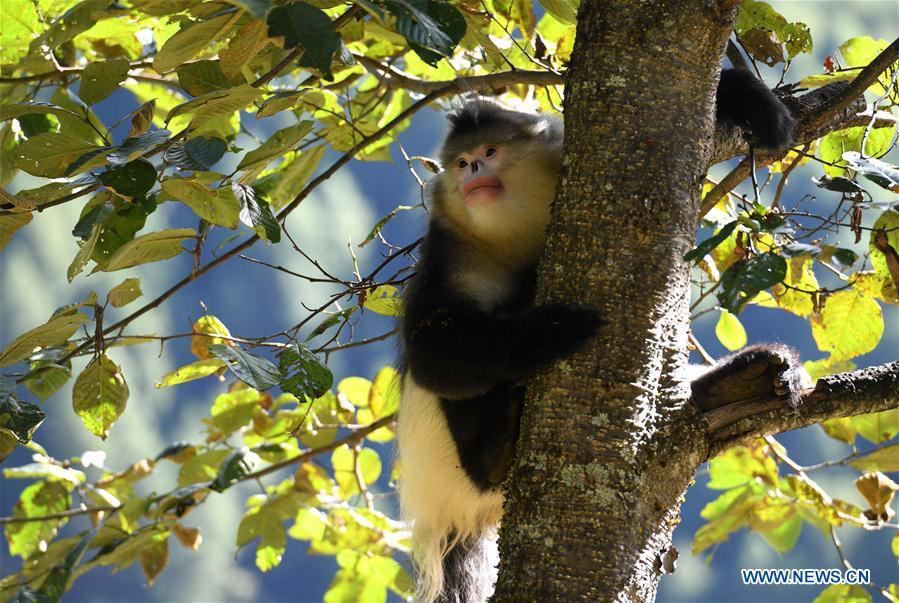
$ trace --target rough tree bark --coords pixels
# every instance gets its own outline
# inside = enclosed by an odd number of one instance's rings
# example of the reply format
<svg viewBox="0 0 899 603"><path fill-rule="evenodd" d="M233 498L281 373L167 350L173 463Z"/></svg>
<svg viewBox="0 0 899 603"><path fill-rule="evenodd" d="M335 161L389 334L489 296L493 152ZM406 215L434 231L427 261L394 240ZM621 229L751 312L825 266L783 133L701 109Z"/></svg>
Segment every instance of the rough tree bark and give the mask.
<svg viewBox="0 0 899 603"><path fill-rule="evenodd" d="M682 257L693 245L701 183L711 155L714 92L724 50L736 13L737 0L664 0L660 1L586 0L580 4L577 39L566 84L566 133L562 172L547 246L540 266L539 295L542 302L570 301L598 306L609 321L590 348L538 375L529 385L516 464L507 483L505 515L500 537L501 565L494 601L652 601L655 597L662 559L669 549L683 494L698 467L710 454L753 437L811 423L832 416L853 414L843 398L854 389L836 380L819 385L808 413L789 413L784 402L763 394L702 415L689 400L689 387L683 379L687 358L689 274ZM873 380L869 402L858 413L899 406L899 364L859 378Z"/></svg>

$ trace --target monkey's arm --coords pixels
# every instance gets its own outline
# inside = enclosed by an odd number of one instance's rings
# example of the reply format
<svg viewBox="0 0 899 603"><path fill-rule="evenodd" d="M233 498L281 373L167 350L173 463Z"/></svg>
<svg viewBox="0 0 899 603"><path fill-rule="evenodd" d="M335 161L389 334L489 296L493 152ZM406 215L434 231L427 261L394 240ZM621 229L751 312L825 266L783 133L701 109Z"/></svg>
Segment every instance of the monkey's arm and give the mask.
<svg viewBox="0 0 899 603"><path fill-rule="evenodd" d="M556 360L572 353L597 332L601 322L595 310L566 305L546 305L530 309L523 315L513 318L495 317L457 298L447 303L429 303L414 299L407 305L404 330L408 366L416 382L445 398L460 399L480 395L500 384L517 381Z"/></svg>
<svg viewBox="0 0 899 603"><path fill-rule="evenodd" d="M792 407L798 406L803 390L812 386L811 379L800 363L798 356L792 348L783 345L762 344L751 346L722 360L707 372L692 382L692 400L701 410L705 411L761 396L788 396Z"/></svg>

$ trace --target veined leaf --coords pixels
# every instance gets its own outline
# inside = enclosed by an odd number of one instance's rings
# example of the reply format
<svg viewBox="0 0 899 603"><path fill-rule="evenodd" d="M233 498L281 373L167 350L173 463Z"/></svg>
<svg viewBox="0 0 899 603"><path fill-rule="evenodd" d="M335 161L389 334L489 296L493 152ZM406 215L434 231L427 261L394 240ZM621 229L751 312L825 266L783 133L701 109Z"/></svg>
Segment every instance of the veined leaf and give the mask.
<svg viewBox="0 0 899 603"><path fill-rule="evenodd" d="M126 243L115 252L105 264L97 266L92 272L102 271L109 272L126 268L145 263L164 260L173 257L182 251L182 243L187 239L196 238L197 232L191 229L169 229L147 234L136 238Z"/></svg>
<svg viewBox="0 0 899 603"><path fill-rule="evenodd" d="M77 377L73 387L73 408L89 430L96 435L105 439L111 426L124 411L129 395L128 386L118 366L104 354L92 361Z"/></svg>
<svg viewBox="0 0 899 603"><path fill-rule="evenodd" d="M237 228L239 221L240 205L233 193L229 188L218 189L214 191L194 180L172 178L163 181L162 190L177 200L189 206L198 215L213 224L232 229Z"/></svg>
<svg viewBox="0 0 899 603"><path fill-rule="evenodd" d="M16 363L28 357L36 347L48 347L61 344L66 341L78 330L80 326L88 320L88 315L81 313L61 314L53 317L48 322L21 335L8 345L0 354L0 367L6 367Z"/></svg>

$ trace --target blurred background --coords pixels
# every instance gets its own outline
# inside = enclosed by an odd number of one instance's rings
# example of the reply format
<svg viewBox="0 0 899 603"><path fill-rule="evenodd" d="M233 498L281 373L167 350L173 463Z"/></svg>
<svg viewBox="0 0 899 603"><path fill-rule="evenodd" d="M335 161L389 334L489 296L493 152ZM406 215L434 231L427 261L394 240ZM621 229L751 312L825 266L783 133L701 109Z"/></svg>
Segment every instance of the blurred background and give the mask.
<svg viewBox="0 0 899 603"><path fill-rule="evenodd" d="M79 579L65 601L320 601L337 568L333 557L306 556L304 542L289 539L282 564L264 575L254 566L254 545L237 552L234 541L246 497L259 491L256 484L246 482L212 497L187 517L186 524L201 527L204 541L198 553L172 545L169 564L151 589L143 586L144 579L137 565L116 575L102 567ZM111 355L123 367L131 393L126 411L103 443L89 433L71 410L71 382L44 405L48 418L35 437L55 458L103 449L116 470L145 456L154 456L174 440L200 441L200 419L208 416L210 402L227 386L209 378L166 389L154 389L153 382L167 372L192 361L186 338L167 343L163 353L152 344L116 348ZM841 566L831 540L806 524L793 551L779 556L758 533L741 532L713 551L694 557L689 553L694 532L704 523L698 512L720 493L707 489L708 471L703 465L687 495L674 541L681 554L677 571L661 581L659 601L811 601L823 587L742 586L740 568L833 568ZM393 163L354 162L326 182L291 215L287 228L303 249L340 277L351 277L353 262L347 247L352 244L363 274L377 265L385 248L376 241L358 249L374 223L399 205L417 205L422 194L397 145L392 146ZM210 272L134 323L130 333L163 334L186 332L203 313L202 303L237 336L259 336L289 328L308 315L302 304L314 308L333 291L237 258L227 270ZM4 346L22 332L44 322L59 305L83 300L91 290L102 294L122 280L122 274L99 273L66 283L66 269L78 247L68 234L77 220L82 203L67 203L35 216L33 224L19 232L0 256L0 345ZM821 71L821 63L846 39L857 36L891 39L899 32L899 4L895 0L839 1L810 0L771 2L789 21L804 21L812 31L815 53L798 57L785 78L787 83ZM807 322L780 310L749 306L741 316L750 342L779 341L796 347L806 361L821 358ZM871 569L875 582L899 581L896 558L890 554L889 531L867 533L856 529L839 529L845 552L857 567ZM396 343L389 341L332 354L328 360L336 381L351 374L371 378L380 367L394 363ZM798 463L809 464L845 456L849 449L813 427L777 436ZM420 111L399 140L409 155L433 156L446 127L439 110ZM156 296L191 269L192 257L184 253L172 260L136 267L127 276L140 277L145 301ZM899 311L883 304L885 334L877 349L855 361L862 367L899 358ZM401 212L383 231L387 240L399 247L417 239L427 223L424 210ZM309 264L284 241L277 245L257 244L247 255L302 272L310 272ZM815 474L816 480L834 497L863 504L852 483L852 472L837 468ZM151 215L143 232L193 224L194 219L182 204L167 203ZM137 107L138 101L123 88L94 108L106 124ZM787 192L793 199L822 192L809 180L823 172L814 162L793 172ZM715 357L728 353L714 335L716 312L708 312L693 326L700 342ZM243 126L261 140L292 122L284 115L258 120L244 114ZM377 335L393 328L392 320L369 312L357 327L356 338ZM0 481L0 515L9 515L26 480ZM167 488L176 474L177 465L162 462L143 488ZM10 185L10 192L37 186L39 180L21 172ZM7 467L27 463L31 452L20 448L3 464ZM19 567L2 546L0 558L3 576ZM832 242L867 253L867 235L858 246L849 237ZM393 496L378 497L379 508L396 516ZM216 169L226 173L236 166L239 156L229 155ZM207 250L230 237L230 232L213 232ZM709 174L717 180L733 166L722 163ZM235 145L252 148L256 143L240 134ZM391 456L390 444L378 447L384 459ZM71 531L87 521L80 517L65 528ZM377 485L382 493L390 490L383 480ZM820 202L835 201L828 192ZM337 155L322 160L326 167ZM898 163L895 150L888 161ZM75 374L85 364L75 362Z"/></svg>

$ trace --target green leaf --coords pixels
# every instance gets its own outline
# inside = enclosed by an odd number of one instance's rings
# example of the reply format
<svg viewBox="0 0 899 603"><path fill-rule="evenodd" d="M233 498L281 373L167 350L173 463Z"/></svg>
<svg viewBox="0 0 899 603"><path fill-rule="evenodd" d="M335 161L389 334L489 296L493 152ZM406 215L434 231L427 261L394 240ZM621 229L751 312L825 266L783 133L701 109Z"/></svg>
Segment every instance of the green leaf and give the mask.
<svg viewBox="0 0 899 603"><path fill-rule="evenodd" d="M248 474L253 472L260 462L260 457L256 453L251 451L244 446L242 449L234 452L222 463L215 478L210 484L210 488L216 491L221 492L242 479Z"/></svg>
<svg viewBox="0 0 899 603"><path fill-rule="evenodd" d="M296 158L280 171L280 178L271 198L271 203L273 210L279 210L290 202L298 192L302 190L316 169L326 151L326 145L320 145L297 154Z"/></svg>
<svg viewBox="0 0 899 603"><path fill-rule="evenodd" d="M726 270L721 279L721 290L717 295L718 301L723 308L737 315L746 302L756 296L759 292L783 281L787 273L787 263L784 258L772 252L768 252L751 258L745 261L735 263Z"/></svg>
<svg viewBox="0 0 899 603"><path fill-rule="evenodd" d="M50 481L58 481L66 483L67 489L85 482L85 474L77 470L43 462L36 462L25 465L4 469L3 474L5 478L16 479L40 479Z"/></svg>
<svg viewBox="0 0 899 603"><path fill-rule="evenodd" d="M261 105L256 114L256 118L259 119L272 116L282 111L293 108L300 105L307 91L296 92L290 91L279 91L268 97Z"/></svg>
<svg viewBox="0 0 899 603"><path fill-rule="evenodd" d="M22 103L12 103L0 106L0 121L4 121L9 119L22 117L27 115L44 114L63 115L80 120L81 116L67 109L51 103L37 102L24 102Z"/></svg>
<svg viewBox="0 0 899 603"><path fill-rule="evenodd" d="M868 247L870 255L871 264L876 274L888 282L893 282L894 286L899 286L890 268L890 260L881 248L883 242L899 254L899 211L891 210L885 210L874 223L870 234ZM879 240L881 245L876 244Z"/></svg>
<svg viewBox="0 0 899 603"><path fill-rule="evenodd" d="M36 347L49 347L61 344L66 341L88 320L88 315L81 313L56 315L46 323L19 336L0 353L0 367L7 367L20 361L30 356Z"/></svg>
<svg viewBox="0 0 899 603"><path fill-rule="evenodd" d="M887 48L891 40L883 39L873 39L870 35L851 38L838 47L844 58L844 64L849 67L861 67L866 66L883 51ZM867 89L877 96L883 96L886 91L885 85L890 86L891 72L899 66L895 61L891 68L880 74L877 82ZM895 102L898 95L894 89L891 94L891 99Z"/></svg>
<svg viewBox="0 0 899 603"><path fill-rule="evenodd" d="M183 464L179 472L178 485L183 487L191 484L208 482L214 479L218 473L218 469L231 453L231 451L226 449L216 449L195 455Z"/></svg>
<svg viewBox="0 0 899 603"><path fill-rule="evenodd" d="M209 121L221 117L228 117L233 113L244 108L263 94L261 91L248 85L243 85L225 90L211 92L200 96L172 108L166 116L166 124L177 116L194 113L191 123L191 128L198 128Z"/></svg>
<svg viewBox="0 0 899 603"><path fill-rule="evenodd" d="M184 27L167 40L153 59L153 68L160 73L165 73L184 63L195 56L214 40L223 39L235 21L233 13L227 13Z"/></svg>
<svg viewBox="0 0 899 603"><path fill-rule="evenodd" d="M162 181L162 190L175 199L187 205L198 215L210 223L232 229L237 228L239 223L240 203L230 188L221 188L214 191L196 181L177 178L171 178Z"/></svg>
<svg viewBox="0 0 899 603"><path fill-rule="evenodd" d="M240 522L237 535L237 546L241 547L254 540L260 538L257 550L256 563L260 570L267 571L279 564L286 545L286 533L281 516L276 509L269 506L263 506L255 512L248 513Z"/></svg>
<svg viewBox="0 0 899 603"><path fill-rule="evenodd" d="M254 187L234 183L231 188L241 207L239 215L241 222L252 228L261 227L267 240L273 243L279 242L281 238L281 232L280 225L272 212L270 205Z"/></svg>
<svg viewBox="0 0 899 603"><path fill-rule="evenodd" d="M0 215L0 250L2 250L11 240L14 233L19 229L30 222L32 218L32 212L23 212L10 214Z"/></svg>
<svg viewBox="0 0 899 603"><path fill-rule="evenodd" d="M203 136L197 136L184 143L177 143L168 149L165 154L165 160L184 170L199 171L208 171L223 157L228 143L220 138Z"/></svg>
<svg viewBox="0 0 899 603"><path fill-rule="evenodd" d="M257 148L247 153L235 170L248 170L262 168L271 161L282 156L285 152L293 149L305 135L311 131L314 122L308 120L303 120L297 124L277 131Z"/></svg>
<svg viewBox="0 0 899 603"><path fill-rule="evenodd" d="M69 266L67 270L67 279L70 284L75 277L82 272L93 255L101 232L101 226L95 223L91 228L90 235L85 241L78 241L79 249Z"/></svg>
<svg viewBox="0 0 899 603"><path fill-rule="evenodd" d="M0 428L4 428L15 434L20 443L26 443L31 440L32 435L46 417L45 413L36 405L27 401L18 400L14 394L15 382L10 378L0 375Z"/></svg>
<svg viewBox="0 0 899 603"><path fill-rule="evenodd" d="M747 341L747 335L745 330L738 317L723 308L720 312L719 319L715 328L716 335L721 343L730 351L736 351L746 345Z"/></svg>
<svg viewBox="0 0 899 603"><path fill-rule="evenodd" d="M220 358L211 358L194 362L179 368L174 371L168 373L162 377L154 385L158 388L166 387L199 379L214 374L223 367L227 365Z"/></svg>
<svg viewBox="0 0 899 603"><path fill-rule="evenodd" d="M223 73L218 60L202 60L180 65L176 71L180 85L190 96L198 96L212 91L228 89L236 85Z"/></svg>
<svg viewBox="0 0 899 603"><path fill-rule="evenodd" d="M100 235L91 258L99 264L107 261L118 250L127 243L133 240L135 235L145 224L147 216L155 210L155 204L146 203L146 196L141 201L127 203L115 197L111 191L106 190L99 193L89 202L88 206L96 200L99 202L105 199L112 199L116 209L102 222Z"/></svg>
<svg viewBox="0 0 899 603"><path fill-rule="evenodd" d="M832 178L824 174L820 179L812 178L812 181L820 188L837 192L850 193L863 193L867 191L855 182L842 176Z"/></svg>
<svg viewBox="0 0 899 603"><path fill-rule="evenodd" d="M828 352L834 360L843 360L862 355L874 349L880 340L884 329L882 312L879 304L874 300L853 289L849 289L832 294L826 298L818 314L812 316L812 334L820 350Z"/></svg>
<svg viewBox="0 0 899 603"><path fill-rule="evenodd" d="M381 285L366 294L363 307L385 316L402 316L403 310L402 299L398 288L391 285Z"/></svg>
<svg viewBox="0 0 899 603"><path fill-rule="evenodd" d="M819 140L819 156L823 161L838 164L834 166L826 164L822 167L828 175L832 177L845 176L846 170L842 166L847 165L847 161L844 157L844 153L860 151L866 129L863 125L830 132ZM869 156L878 156L888 149L892 139L894 128L874 128L868 132L865 147L865 154Z"/></svg>
<svg viewBox="0 0 899 603"><path fill-rule="evenodd" d="M826 588L814 599L813 603L871 603L872 599L869 593L862 587L857 585L839 584L834 584Z"/></svg>
<svg viewBox="0 0 899 603"><path fill-rule="evenodd" d="M140 554L140 563L146 579L146 585L151 587L157 577L168 563L168 538L156 537L146 546L145 546Z"/></svg>
<svg viewBox="0 0 899 603"><path fill-rule="evenodd" d="M331 64L333 55L341 47L341 38L334 29L331 20L325 12L308 4L298 2L274 8L267 18L269 37L284 36L284 49L302 46L304 50L300 65L311 66L319 70L328 79L332 79Z"/></svg>
<svg viewBox="0 0 899 603"><path fill-rule="evenodd" d="M298 344L294 344L280 353L279 358L279 370L281 375L280 386L283 391L294 395L301 400L306 396L313 399L323 396L330 388L333 382L333 376L329 368L305 347Z"/></svg>
<svg viewBox="0 0 899 603"><path fill-rule="evenodd" d="M876 444L888 441L899 434L899 409L895 409L861 415L857 415L849 419L854 429L864 438Z"/></svg>
<svg viewBox="0 0 899 603"><path fill-rule="evenodd" d="M577 3L567 0L539 0L541 5L554 17L560 21L567 24L572 25L576 24L577 20Z"/></svg>
<svg viewBox="0 0 899 603"><path fill-rule="evenodd" d="M791 518L775 528L767 530L761 531L761 534L772 548L779 553L783 553L792 549L800 536L802 521L801 517L796 513L794 505L780 505L788 508L791 514Z"/></svg>
<svg viewBox="0 0 899 603"><path fill-rule="evenodd" d="M344 396L351 403L358 408L369 407L369 398L372 386L372 382L364 378L355 376L351 376L343 379L338 383L337 390L339 394Z"/></svg>
<svg viewBox="0 0 899 603"><path fill-rule="evenodd" d="M466 32L467 26L465 19L454 6L439 0L387 0L386 6L396 19L395 27L397 32L404 36L418 55L433 67L441 57L449 57Z"/></svg>
<svg viewBox="0 0 899 603"><path fill-rule="evenodd" d="M30 138L38 134L46 132L57 131L58 121L50 118L47 114L30 114L21 116L17 120L25 137Z"/></svg>
<svg viewBox="0 0 899 603"><path fill-rule="evenodd" d="M319 510L314 508L302 508L296 515L294 523L288 531L288 535L295 539L312 541L319 540L324 536L329 524L326 515Z"/></svg>
<svg viewBox="0 0 899 603"><path fill-rule="evenodd" d="M102 355L91 361L88 365L77 377L73 387L73 408L89 430L103 439L107 437L109 429L124 411L129 395L128 387L119 367L106 355Z"/></svg>
<svg viewBox="0 0 899 603"><path fill-rule="evenodd" d="M70 488L60 481L40 481L27 486L22 492L13 510L12 516L17 518L40 517L68 510L70 503ZM67 521L64 519L41 521L29 521L6 524L4 528L10 555L18 555L25 559L40 551L48 542L52 541L58 530Z"/></svg>
<svg viewBox="0 0 899 603"><path fill-rule="evenodd" d="M156 182L157 172L152 163L145 159L140 158L123 165L109 168L105 171L99 174L99 180L106 186L124 197L131 198L139 197L150 191Z"/></svg>
<svg viewBox="0 0 899 603"><path fill-rule="evenodd" d="M112 202L106 201L95 203L88 211L82 215L72 230L72 235L76 237L87 238L91 236L95 225L102 222L114 211L115 207Z"/></svg>
<svg viewBox="0 0 899 603"><path fill-rule="evenodd" d="M103 146L94 148L80 156L66 167L64 175L67 177L81 173L88 170L103 166L106 162L106 155L116 147L110 146Z"/></svg>
<svg viewBox="0 0 899 603"><path fill-rule="evenodd" d="M863 471L895 472L899 470L899 444L895 444L880 448L870 454L860 458L850 461L851 465Z"/></svg>
<svg viewBox="0 0 899 603"><path fill-rule="evenodd" d="M31 370L24 380L24 384L29 391L43 401L47 400L71 378L71 362L67 361L65 365L60 365L51 360L39 360L31 364Z"/></svg>
<svg viewBox="0 0 899 603"><path fill-rule="evenodd" d="M399 205L383 218L378 221L363 241L359 245L360 248L364 246L378 235L386 224L390 220L401 211L412 210L414 206Z"/></svg>
<svg viewBox="0 0 899 603"><path fill-rule="evenodd" d="M225 362L237 378L258 390L263 391L279 383L281 377L276 366L266 359L249 353L241 349L222 344L212 344L208 346L210 352Z"/></svg>
<svg viewBox="0 0 899 603"><path fill-rule="evenodd" d="M250 423L256 410L260 405L263 399L259 391L251 388L245 388L221 394L216 397L213 405L210 410L211 422L223 435L227 436Z"/></svg>
<svg viewBox="0 0 899 603"><path fill-rule="evenodd" d="M117 308L122 307L133 301L141 296L142 292L140 288L140 279L136 278L126 278L123 282L116 286L108 292L107 299L112 306Z"/></svg>
<svg viewBox="0 0 899 603"><path fill-rule="evenodd" d="M60 86L56 88L49 101L65 109L74 114L62 113L55 113L60 122L60 130L76 138L86 142L100 143L102 139L94 128L102 132L105 126L90 107L85 108L82 102L69 88ZM87 112L87 117L82 116Z"/></svg>
<svg viewBox="0 0 899 603"><path fill-rule="evenodd" d="M324 333L329 329L350 317L354 313L358 306L352 306L331 314L314 328L305 339L304 342L308 342L314 338Z"/></svg>
<svg viewBox="0 0 899 603"><path fill-rule="evenodd" d="M359 493L359 488L356 473L356 461L363 482L367 485L376 481L380 475L382 467L380 458L376 451L370 448L362 448L358 454L358 461L355 460L355 453L348 445L344 444L335 449L331 458L335 478L344 496L349 496Z"/></svg>
<svg viewBox="0 0 899 603"><path fill-rule="evenodd" d="M0 4L0 21L4 25L0 30L0 64L14 65L18 63L20 59L28 54L28 44L43 28L37 14L35 4L29 0L3 0Z"/></svg>
<svg viewBox="0 0 899 603"><path fill-rule="evenodd" d="M123 165L133 160L168 140L171 134L168 130L162 129L158 129L153 131L148 131L126 139L108 155L109 162L118 165Z"/></svg>
<svg viewBox="0 0 899 603"><path fill-rule="evenodd" d="M705 240L694 249L684 255L684 261L690 262L696 260L701 260L709 253L730 236L739 222L733 221L724 226L713 236Z"/></svg>
<svg viewBox="0 0 899 603"><path fill-rule="evenodd" d="M820 424L821 427L828 436L843 442L851 446L854 446L855 439L858 431L853 427L852 422L847 418L839 418L826 421Z"/></svg>
<svg viewBox="0 0 899 603"><path fill-rule="evenodd" d="M105 264L97 266L93 272L102 271L109 272L127 268L144 263L160 261L173 257L182 251L182 244L185 240L194 238L198 235L193 229L170 229L146 234L136 238L120 247Z"/></svg>
<svg viewBox="0 0 899 603"><path fill-rule="evenodd" d="M31 40L29 47L29 54L40 54L41 50L45 46L51 50L55 50L61 45L93 27L101 19L121 14L122 6L111 3L107 0L83 0L68 10L38 37Z"/></svg>
<svg viewBox="0 0 899 603"><path fill-rule="evenodd" d="M219 55L220 67L227 77L233 78L238 76L246 65L257 57L270 43L267 33L268 27L264 20L254 19L241 24L234 36L230 39L226 48L220 50Z"/></svg>
<svg viewBox="0 0 899 603"><path fill-rule="evenodd" d="M118 58L108 61L89 63L82 72L81 83L79 90L79 96L88 105L97 103L107 97L120 86L121 82L126 79L130 66L129 61L125 58Z"/></svg>
<svg viewBox="0 0 899 603"><path fill-rule="evenodd" d="M25 171L32 175L50 178L59 178L65 176L67 166L86 153L99 148L94 145L62 132L46 132L28 139L17 146L13 154L13 163L16 167Z"/></svg>
<svg viewBox="0 0 899 603"><path fill-rule="evenodd" d="M373 381L372 389L369 393L369 405L375 420L393 413L397 411L400 399L401 381L401 377L394 367L384 366L376 375Z"/></svg>

